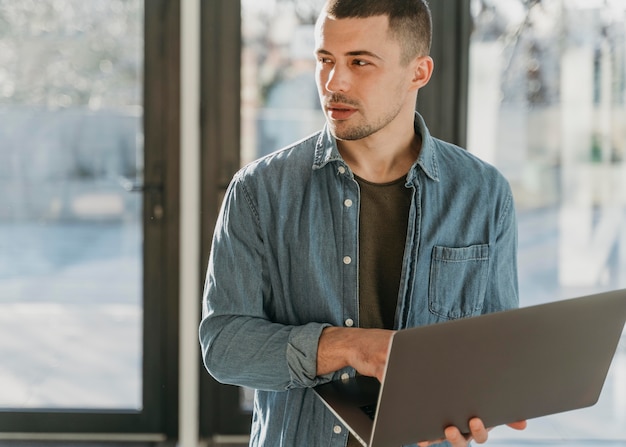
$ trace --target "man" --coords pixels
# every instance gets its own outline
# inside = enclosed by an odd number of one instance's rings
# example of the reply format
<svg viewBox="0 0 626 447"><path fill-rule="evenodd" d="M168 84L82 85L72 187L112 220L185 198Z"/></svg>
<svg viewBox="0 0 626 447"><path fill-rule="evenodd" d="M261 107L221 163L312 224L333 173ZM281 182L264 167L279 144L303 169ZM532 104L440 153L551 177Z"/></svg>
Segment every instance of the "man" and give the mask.
<svg viewBox="0 0 626 447"><path fill-rule="evenodd" d="M256 389L251 438L251 446L335 446L356 445L345 429L315 396L312 387L335 378L358 373L381 379L393 330L507 309L518 305L516 262L516 224L510 187L497 171L461 149L431 137L421 117L414 111L418 90L428 83L434 67L429 55L431 16L424 0L328 0L316 25L317 85L327 124L322 132L250 164L235 175L228 190L218 219L208 268L200 336L204 360L208 371L219 381ZM447 445L466 446L468 442L455 427L446 429ZM471 421L472 439L484 443L488 432L478 418ZM414 440L424 446L440 441Z"/></svg>

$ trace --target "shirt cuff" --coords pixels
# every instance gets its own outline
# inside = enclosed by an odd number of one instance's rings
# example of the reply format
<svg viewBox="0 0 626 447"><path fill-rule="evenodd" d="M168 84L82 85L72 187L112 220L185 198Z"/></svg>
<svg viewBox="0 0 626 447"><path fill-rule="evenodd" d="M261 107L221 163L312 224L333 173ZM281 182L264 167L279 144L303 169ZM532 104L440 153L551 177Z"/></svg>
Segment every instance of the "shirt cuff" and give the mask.
<svg viewBox="0 0 626 447"><path fill-rule="evenodd" d="M314 323L310 323L302 326L296 327L291 331L287 347L286 357L291 379L291 388L311 387L316 385L319 381L317 374L317 351L320 337L324 328L332 326L330 324Z"/></svg>

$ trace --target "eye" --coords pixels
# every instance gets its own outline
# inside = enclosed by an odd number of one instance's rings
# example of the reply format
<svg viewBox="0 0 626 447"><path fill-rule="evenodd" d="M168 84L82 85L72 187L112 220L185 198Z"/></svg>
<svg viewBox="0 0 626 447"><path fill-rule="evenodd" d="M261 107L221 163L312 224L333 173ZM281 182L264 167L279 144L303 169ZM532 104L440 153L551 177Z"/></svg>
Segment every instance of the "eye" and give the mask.
<svg viewBox="0 0 626 447"><path fill-rule="evenodd" d="M352 62L352 64L360 67L366 66L371 64L367 61L362 59L354 59Z"/></svg>
<svg viewBox="0 0 626 447"><path fill-rule="evenodd" d="M330 58L322 56L321 56L317 58L318 62L318 63L323 64L331 64L332 62L332 60Z"/></svg>

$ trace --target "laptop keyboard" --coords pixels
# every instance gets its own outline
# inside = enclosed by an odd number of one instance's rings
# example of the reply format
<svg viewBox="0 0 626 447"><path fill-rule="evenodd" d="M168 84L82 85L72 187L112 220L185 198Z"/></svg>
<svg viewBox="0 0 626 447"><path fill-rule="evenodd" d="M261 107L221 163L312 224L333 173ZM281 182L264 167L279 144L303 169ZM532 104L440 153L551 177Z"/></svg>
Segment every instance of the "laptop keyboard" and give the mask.
<svg viewBox="0 0 626 447"><path fill-rule="evenodd" d="M374 420L376 412L376 403L375 403L363 406L360 407L363 412L372 420Z"/></svg>

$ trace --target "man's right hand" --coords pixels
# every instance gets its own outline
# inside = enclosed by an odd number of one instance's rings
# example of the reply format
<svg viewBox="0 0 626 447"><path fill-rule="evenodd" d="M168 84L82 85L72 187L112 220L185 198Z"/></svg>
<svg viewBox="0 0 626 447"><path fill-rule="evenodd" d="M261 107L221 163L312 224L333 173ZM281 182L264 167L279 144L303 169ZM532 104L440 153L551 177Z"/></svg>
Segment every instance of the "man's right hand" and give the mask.
<svg viewBox="0 0 626 447"><path fill-rule="evenodd" d="M381 329L344 328L339 327L328 327L323 330L319 342L317 354L317 376L328 374L349 366L353 367L360 375L375 377L382 382L389 351L391 339L394 331Z"/></svg>

